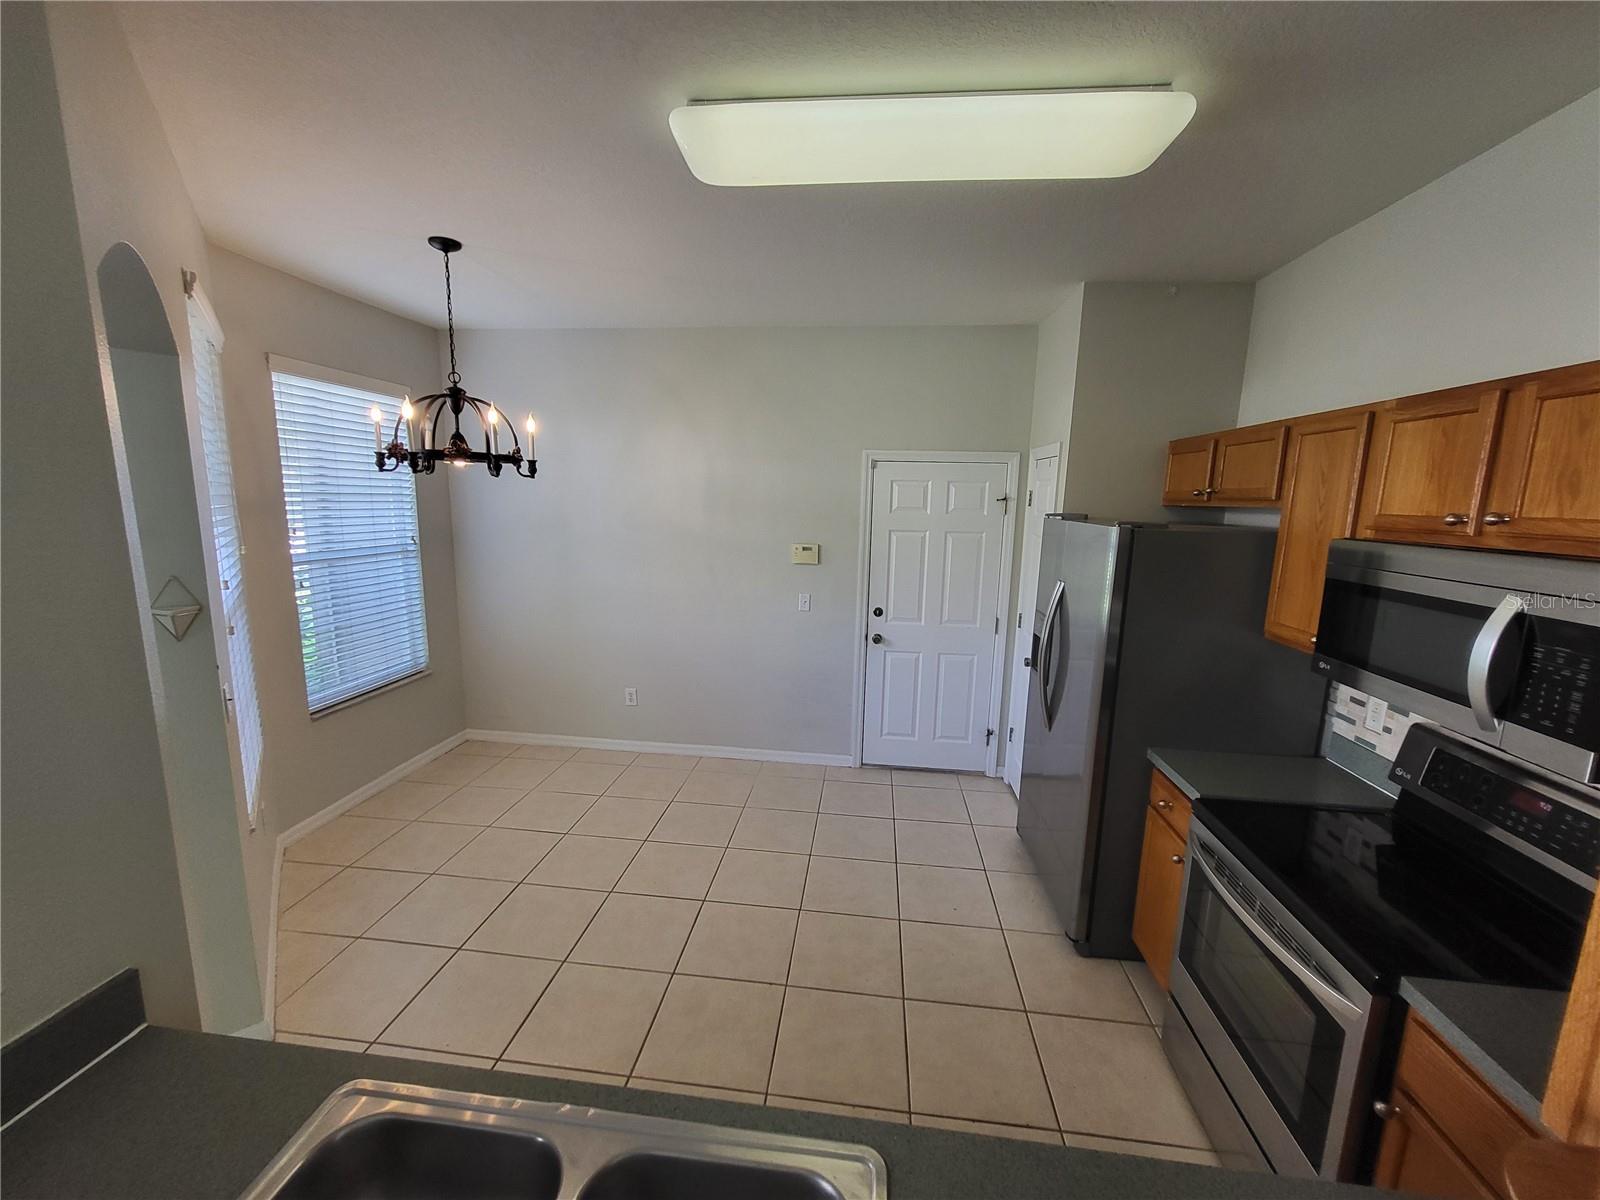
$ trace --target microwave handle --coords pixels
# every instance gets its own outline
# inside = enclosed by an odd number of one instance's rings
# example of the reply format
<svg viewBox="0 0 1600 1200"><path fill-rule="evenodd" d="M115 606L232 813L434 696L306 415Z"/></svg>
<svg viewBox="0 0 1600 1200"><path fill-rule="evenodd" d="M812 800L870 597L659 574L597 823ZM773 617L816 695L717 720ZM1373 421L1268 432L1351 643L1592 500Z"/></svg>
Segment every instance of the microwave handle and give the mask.
<svg viewBox="0 0 1600 1200"><path fill-rule="evenodd" d="M1467 671L1467 694L1471 710L1480 728L1486 732L1495 732L1500 725L1489 693L1492 668L1506 633L1513 621L1526 610L1526 603L1520 596L1507 595L1485 621L1472 646Z"/></svg>
<svg viewBox="0 0 1600 1200"><path fill-rule="evenodd" d="M1234 915L1274 958L1292 974L1338 1016L1342 1013L1349 1020L1357 1020L1364 1014L1362 1009L1292 956L1258 920L1232 896L1229 889L1217 876L1201 852L1191 855L1191 860L1198 865L1215 892Z"/></svg>

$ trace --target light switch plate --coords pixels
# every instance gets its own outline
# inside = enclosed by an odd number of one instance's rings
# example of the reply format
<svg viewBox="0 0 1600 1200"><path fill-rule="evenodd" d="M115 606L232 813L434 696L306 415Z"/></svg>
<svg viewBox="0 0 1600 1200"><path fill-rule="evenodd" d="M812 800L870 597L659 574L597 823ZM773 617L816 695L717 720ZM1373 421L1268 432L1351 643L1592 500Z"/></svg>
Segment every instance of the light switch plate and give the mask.
<svg viewBox="0 0 1600 1200"><path fill-rule="evenodd" d="M1384 731L1388 710L1386 702L1376 697L1368 696L1366 704L1364 722L1366 729L1373 732L1380 733Z"/></svg>
<svg viewBox="0 0 1600 1200"><path fill-rule="evenodd" d="M799 593L798 598L798 611L803 612L809 612L811 609L811 593Z"/></svg>
<svg viewBox="0 0 1600 1200"><path fill-rule="evenodd" d="M819 545L815 543L797 543L791 545L791 563L798 565L817 565L819 561Z"/></svg>

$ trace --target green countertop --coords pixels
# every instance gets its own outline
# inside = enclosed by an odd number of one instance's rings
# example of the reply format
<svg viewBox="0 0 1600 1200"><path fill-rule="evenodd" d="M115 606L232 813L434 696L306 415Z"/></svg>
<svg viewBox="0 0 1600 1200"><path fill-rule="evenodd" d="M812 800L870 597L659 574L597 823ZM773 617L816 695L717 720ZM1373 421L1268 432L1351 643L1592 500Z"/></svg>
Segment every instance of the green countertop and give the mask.
<svg viewBox="0 0 1600 1200"><path fill-rule="evenodd" d="M8 1128L0 1138L0 1184L9 1200L107 1200L111 1198L224 1200L240 1193L331 1091L350 1079L369 1078L540 1100L551 1100L673 1118L869 1144L887 1163L890 1200L1102 1200L1190 1197L1200 1200L1332 1200L1374 1195L1372 1190L931 1129L511 1073L149 1027Z"/></svg>

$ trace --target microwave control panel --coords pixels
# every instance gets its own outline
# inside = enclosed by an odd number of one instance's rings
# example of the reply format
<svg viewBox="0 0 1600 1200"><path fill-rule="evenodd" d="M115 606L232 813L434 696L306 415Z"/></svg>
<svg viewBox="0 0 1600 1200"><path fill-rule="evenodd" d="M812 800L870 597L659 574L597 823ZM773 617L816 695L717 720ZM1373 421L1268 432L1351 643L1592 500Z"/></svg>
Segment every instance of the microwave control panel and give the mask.
<svg viewBox="0 0 1600 1200"><path fill-rule="evenodd" d="M1600 877L1600 817L1565 801L1554 790L1532 785L1439 744L1433 748L1419 781L1401 778L1397 780L1449 802L1591 877ZM1394 779L1404 767L1397 759Z"/></svg>
<svg viewBox="0 0 1600 1200"><path fill-rule="evenodd" d="M1588 749L1600 749L1600 631L1568 622L1534 620L1532 634L1523 655L1518 684L1503 715L1509 722Z"/></svg>

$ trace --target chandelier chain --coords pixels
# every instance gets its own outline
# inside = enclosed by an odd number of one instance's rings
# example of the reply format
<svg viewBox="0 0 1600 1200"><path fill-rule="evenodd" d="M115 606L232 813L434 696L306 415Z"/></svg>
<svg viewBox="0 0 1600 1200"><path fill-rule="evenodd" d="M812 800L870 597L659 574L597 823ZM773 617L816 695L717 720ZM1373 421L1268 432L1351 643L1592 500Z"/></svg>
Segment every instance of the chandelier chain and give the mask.
<svg viewBox="0 0 1600 1200"><path fill-rule="evenodd" d="M453 318L453 304L451 282L450 255L448 251L443 253L446 293L448 340L450 363L449 381L452 386L459 386L461 377L457 369L455 337Z"/></svg>

